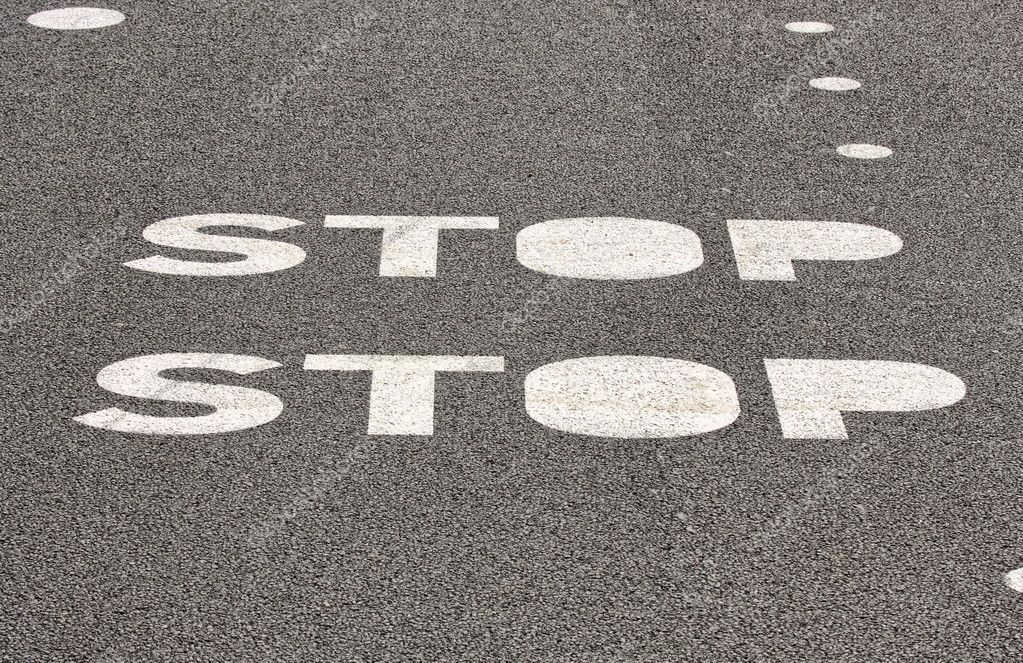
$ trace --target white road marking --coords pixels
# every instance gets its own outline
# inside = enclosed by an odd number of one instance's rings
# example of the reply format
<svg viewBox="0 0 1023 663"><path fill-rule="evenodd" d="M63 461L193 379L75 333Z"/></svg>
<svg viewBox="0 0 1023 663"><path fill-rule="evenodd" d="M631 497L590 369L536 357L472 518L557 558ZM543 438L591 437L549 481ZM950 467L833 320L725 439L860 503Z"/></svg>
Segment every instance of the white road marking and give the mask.
<svg viewBox="0 0 1023 663"><path fill-rule="evenodd" d="M598 356L565 360L541 366L525 376L525 409L532 419L552 429L580 435L622 438L662 438L704 434L728 426L741 414L735 383L725 373L704 364L652 356ZM842 412L924 410L949 406L965 396L966 388L959 378L943 370L919 364L889 361L764 359L784 438L843 439L847 437ZM231 432L263 425L279 417L285 405L275 395L255 389L161 378L163 370L208 369L245 375L282 366L274 361L247 355L200 353L169 353L130 358L110 364L98 372L96 382L107 391L135 398L205 405L214 413L197 416L151 416L110 408L75 417L75 422L107 430L146 435L195 435ZM434 431L435 383L437 372L504 372L503 356L306 355L304 370L368 371L372 374L369 401L368 435L432 435Z"/></svg>
<svg viewBox="0 0 1023 663"><path fill-rule="evenodd" d="M809 80L809 85L817 89L829 91L852 91L860 88L862 84L858 80L842 77L821 77Z"/></svg>
<svg viewBox="0 0 1023 663"><path fill-rule="evenodd" d="M885 146L870 144L846 144L837 147L837 151L840 155L852 158L863 159L878 159L890 157L893 153L893 150Z"/></svg>
<svg viewBox="0 0 1023 663"><path fill-rule="evenodd" d="M740 279L747 280L795 281L796 277L793 266L793 260L858 260L873 259L891 255L901 250L902 242L898 236L886 230L867 225L854 223L781 220L745 220L732 219L727 221Z"/></svg>
<svg viewBox="0 0 1023 663"><path fill-rule="evenodd" d="M529 269L557 276L580 279L621 280L657 278L680 274L694 270L704 262L700 239L694 232L682 226L658 221L618 217L585 217L549 220L526 227L516 236L516 252L519 262Z"/></svg>
<svg viewBox="0 0 1023 663"><path fill-rule="evenodd" d="M283 217L252 214L206 214L170 218L153 223L143 230L143 237L152 243L167 247L246 255L244 260L225 262L188 261L159 255L125 262L125 266L149 272L177 275L200 276L240 276L267 273L287 269L303 262L306 257L304 250L290 243L261 239L210 235L198 231L204 228L218 226L244 227L272 231L303 225L300 221Z"/></svg>
<svg viewBox="0 0 1023 663"><path fill-rule="evenodd" d="M1004 582L1008 587L1017 592L1023 593L1023 568L1019 568L1005 574L1003 578Z"/></svg>
<svg viewBox="0 0 1023 663"><path fill-rule="evenodd" d="M369 406L368 435L432 435L434 431L435 383L436 372L504 372L504 358L493 356L418 356L396 355L306 355L304 370L368 371L372 373Z"/></svg>
<svg viewBox="0 0 1023 663"><path fill-rule="evenodd" d="M525 406L530 417L549 428L581 435L623 438L660 438L703 434L730 425L739 416L740 408L735 385L729 376L709 366L675 359L640 356L601 356L566 360L545 365L531 372L525 379Z"/></svg>
<svg viewBox="0 0 1023 663"><path fill-rule="evenodd" d="M792 22L788 23L784 26L786 30L797 33L818 34L830 32L835 29L833 25L823 22L807 21L801 22Z"/></svg>
<svg viewBox="0 0 1023 663"><path fill-rule="evenodd" d="M965 396L966 387L960 378L944 370L920 364L888 361L792 359L764 359L784 438L801 439L848 439L848 434L841 414L845 411L915 411L942 408L953 404Z"/></svg>
<svg viewBox="0 0 1023 663"><path fill-rule="evenodd" d="M125 15L118 11L106 9L86 7L69 7L38 12L31 15L27 18L27 22L35 27L58 30L77 30L94 29L116 25L125 20Z"/></svg>
<svg viewBox="0 0 1023 663"><path fill-rule="evenodd" d="M224 354L190 353L170 353L131 358L113 363L100 370L96 377L98 385L109 392L136 398L207 405L215 410L212 414L190 417L165 417L135 414L115 407L75 417L75 421L88 426L127 433L157 435L193 435L223 433L251 428L273 421L283 410L283 403L272 394L257 389L171 380L159 376L162 371L187 368L220 370L244 375L279 367L279 363L253 356Z"/></svg>
<svg viewBox="0 0 1023 663"><path fill-rule="evenodd" d="M332 215L325 218L325 227L340 228L368 228L383 229L383 233L379 275L386 277L436 277L439 230L498 229L499 217L412 216Z"/></svg>

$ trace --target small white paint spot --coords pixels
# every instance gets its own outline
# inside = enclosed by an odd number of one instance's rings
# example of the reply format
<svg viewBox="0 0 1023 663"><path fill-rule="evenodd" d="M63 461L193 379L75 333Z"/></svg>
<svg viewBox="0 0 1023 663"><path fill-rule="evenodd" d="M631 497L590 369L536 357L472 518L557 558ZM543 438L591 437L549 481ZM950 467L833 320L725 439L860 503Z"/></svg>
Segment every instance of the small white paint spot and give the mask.
<svg viewBox="0 0 1023 663"><path fill-rule="evenodd" d="M1003 579L1006 586L1019 593L1023 593L1023 568L1019 568L1005 574Z"/></svg>
<svg viewBox="0 0 1023 663"><path fill-rule="evenodd" d="M837 147L837 151L840 155L852 158L863 159L877 159L888 158L893 154L893 150L885 146L870 144L846 144Z"/></svg>
<svg viewBox="0 0 1023 663"><path fill-rule="evenodd" d="M820 77L809 80L809 85L817 89L829 91L851 91L861 88L861 83L854 79L839 77Z"/></svg>
<svg viewBox="0 0 1023 663"><path fill-rule="evenodd" d="M85 7L71 7L43 11L30 15L27 19L27 23L40 28L59 30L77 30L94 29L116 25L125 20L125 15L119 11L99 8Z"/></svg>
<svg viewBox="0 0 1023 663"><path fill-rule="evenodd" d="M824 22L808 21L802 22L790 22L785 25L785 29L792 32L812 34L818 34L830 32L835 29L833 25Z"/></svg>

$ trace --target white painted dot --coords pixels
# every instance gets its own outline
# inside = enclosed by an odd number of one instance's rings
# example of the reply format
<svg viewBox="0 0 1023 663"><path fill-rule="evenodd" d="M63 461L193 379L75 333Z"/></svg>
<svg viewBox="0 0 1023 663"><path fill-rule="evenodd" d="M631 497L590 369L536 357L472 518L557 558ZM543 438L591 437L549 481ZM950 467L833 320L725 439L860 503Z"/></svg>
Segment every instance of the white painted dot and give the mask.
<svg viewBox="0 0 1023 663"><path fill-rule="evenodd" d="M784 28L792 32L816 34L831 32L835 29L833 25L822 22L809 21L805 22L791 22L786 24Z"/></svg>
<svg viewBox="0 0 1023 663"><path fill-rule="evenodd" d="M894 151L885 146L869 144L846 144L838 147L837 151L840 155L852 158L863 159L878 159L890 157Z"/></svg>
<svg viewBox="0 0 1023 663"><path fill-rule="evenodd" d="M861 83L854 79L839 77L822 77L809 80L809 85L817 89L831 91L848 91L855 90L861 87Z"/></svg>
<svg viewBox="0 0 1023 663"><path fill-rule="evenodd" d="M1003 579L1005 584L1016 592L1023 593L1023 567L1009 572L1005 574Z"/></svg>
<svg viewBox="0 0 1023 663"><path fill-rule="evenodd" d="M106 9L87 7L70 7L38 12L29 16L26 21L31 25L41 28L59 30L80 30L101 28L118 24L125 20L125 15L118 11Z"/></svg>

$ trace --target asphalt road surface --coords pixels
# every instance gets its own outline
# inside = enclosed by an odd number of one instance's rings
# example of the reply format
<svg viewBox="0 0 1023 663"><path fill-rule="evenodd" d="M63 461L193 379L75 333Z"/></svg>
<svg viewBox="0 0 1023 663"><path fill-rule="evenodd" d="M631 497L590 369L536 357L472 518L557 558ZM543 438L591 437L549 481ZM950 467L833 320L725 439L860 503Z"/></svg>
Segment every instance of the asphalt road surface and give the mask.
<svg viewBox="0 0 1023 663"><path fill-rule="evenodd" d="M1023 649L1023 502L1021 236L1023 209L1021 5L1010 2L444 2L110 2L105 13L36 15L60 5L13 0L2 9L2 345L0 659L13 661L442 660L633 661L728 660L1019 660ZM151 242L142 230L164 220L225 213L301 221L273 231L234 224L202 232L264 249L272 270L247 275L169 274L123 264L156 256L200 272L247 256ZM327 217L480 217L484 227L441 231L434 261L428 231L330 226ZM832 257L862 243L869 259L796 259L795 279L771 278L800 248L770 221L822 221L800 258ZM171 354L166 384L133 362L106 372L127 394L100 385L99 371L120 361ZM202 397L170 399L185 380L235 402L205 431L189 428L219 411ZM462 372L403 374L404 356L438 356ZM728 220L756 220L750 252L739 251ZM253 366L233 372L201 363L242 357ZM392 373L344 368L394 357ZM810 406L828 401L844 412L828 423ZM900 379L892 363L933 368ZM800 21L827 22L834 30L798 32ZM556 234L535 223L578 218ZM843 240L837 223L870 234Z"/></svg>

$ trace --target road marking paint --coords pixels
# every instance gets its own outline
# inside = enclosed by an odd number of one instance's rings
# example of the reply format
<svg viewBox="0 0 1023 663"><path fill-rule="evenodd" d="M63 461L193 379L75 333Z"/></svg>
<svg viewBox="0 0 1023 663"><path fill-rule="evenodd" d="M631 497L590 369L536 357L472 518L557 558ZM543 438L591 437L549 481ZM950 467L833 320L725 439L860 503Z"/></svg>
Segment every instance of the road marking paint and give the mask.
<svg viewBox="0 0 1023 663"><path fill-rule="evenodd" d="M793 359L764 359L784 438L801 439L848 439L848 434L841 415L844 411L867 412L919 411L947 407L965 397L966 387L960 378L944 370L920 364L888 361Z"/></svg>
<svg viewBox="0 0 1023 663"><path fill-rule="evenodd" d="M368 435L432 435L434 431L435 383L436 372L504 372L504 358L495 356L418 356L396 355L306 355L304 370L370 371L372 375L369 408Z"/></svg>
<svg viewBox="0 0 1023 663"><path fill-rule="evenodd" d="M713 431L729 425L739 416L740 409L736 387L728 375L702 364L674 359L644 356L601 356L566 360L545 365L531 372L525 379L525 405L527 413L536 421L555 430L582 435L622 438L658 438L696 435Z"/></svg>
<svg viewBox="0 0 1023 663"><path fill-rule="evenodd" d="M885 146L870 144L846 144L837 147L837 151L840 155L852 158L863 159L878 159L890 157L893 153L893 150Z"/></svg>
<svg viewBox="0 0 1023 663"><path fill-rule="evenodd" d="M181 260L158 255L123 263L127 267L156 273L193 276L238 276L260 274L284 270L302 263L306 257L304 250L290 243L261 239L211 235L199 231L207 227L224 226L254 228L270 232L303 225L301 221L288 218L255 214L205 214L170 218L153 223L143 230L143 238L155 244L167 247L245 255L245 259L231 262L212 262Z"/></svg>
<svg viewBox="0 0 1023 663"><path fill-rule="evenodd" d="M630 280L659 278L687 273L703 265L704 259L700 237L681 225L650 220L619 217L588 217L549 220L528 226L516 235L516 257L524 267L562 278L601 280ZM303 225L300 220L257 214L216 213L168 218L145 227L143 237L156 245L180 249L241 255L245 259L229 261L188 260L157 255L125 262L126 267L162 274L215 277L256 275L288 269L306 261L306 251L291 243L258 238L210 234L204 230L217 226L250 228L271 232ZM900 250L903 242L897 235L875 227L857 223L753 219L735 219L726 221L741 280L796 280L792 263L796 260L862 260L888 256ZM498 228L499 219L495 217L326 216L325 227L383 229L379 274L385 277L435 277L440 230L488 230Z"/></svg>
<svg viewBox="0 0 1023 663"><path fill-rule="evenodd" d="M1003 578L1004 582L1008 587L1017 592L1023 593L1023 568L1019 568L1005 574Z"/></svg>
<svg viewBox="0 0 1023 663"><path fill-rule="evenodd" d="M283 403L274 395L258 389L172 380L160 377L161 371L183 369L204 369L225 371L245 375L279 367L279 363L253 356L226 354L188 353L170 353L130 358L110 364L99 371L97 381L100 387L113 393L136 398L184 403L198 403L214 408L214 413L192 417L165 417L135 414L115 407L75 417L75 421L91 427L127 433L157 435L193 435L223 433L251 428L273 421L284 409Z"/></svg>
<svg viewBox="0 0 1023 663"><path fill-rule="evenodd" d="M809 80L809 85L817 89L829 91L850 91L858 89L863 85L855 79L840 77L820 77Z"/></svg>
<svg viewBox="0 0 1023 663"><path fill-rule="evenodd" d="M808 21L792 22L785 24L785 29L792 32L811 34L818 34L830 32L835 29L833 25L824 22Z"/></svg>
<svg viewBox="0 0 1023 663"><path fill-rule="evenodd" d="M858 260L873 259L892 255L901 249L902 241L898 236L886 230L863 224L852 223L780 220L747 220L729 219L727 223L740 280L796 281L793 260Z"/></svg>
<svg viewBox="0 0 1023 663"><path fill-rule="evenodd" d="M556 430L587 436L626 438L655 438L699 435L728 426L738 418L741 409L733 380L721 371L699 363L655 356L597 356L564 360L538 367L526 376L524 383L526 413L534 420ZM764 359L784 438L846 439L843 411L912 411L945 407L963 398L966 389L959 377L926 365L889 361L780 359ZM162 371L186 369L219 370L244 375L282 366L277 362L250 355L199 353L171 353L128 358L100 369L96 383L107 391L134 398L206 405L214 413L191 417L137 415L114 407L73 418L81 424L114 431L158 435L192 435L230 432L259 426L274 420L285 407L276 396L261 390L224 385L180 381L159 376ZM368 435L433 435L434 429L436 372L504 372L505 360L500 356L306 355L303 370L370 371Z"/></svg>
<svg viewBox="0 0 1023 663"><path fill-rule="evenodd" d="M39 28L59 30L81 30L102 28L118 24L125 20L125 15L119 11L106 9L87 7L69 7L38 12L31 15L26 19L28 23Z"/></svg>
<svg viewBox="0 0 1023 663"><path fill-rule="evenodd" d="M334 215L326 217L324 226L334 228L366 228L383 229L383 233L379 275L386 277L436 277L439 230L498 229L499 217L411 216Z"/></svg>
<svg viewBox="0 0 1023 663"><path fill-rule="evenodd" d="M702 265L704 259L700 239L693 231L679 225L652 220L617 217L583 217L551 220L531 225L520 231L516 238L516 255L522 265L533 270L557 276L580 279L619 280L645 279L671 276L691 271Z"/></svg>

